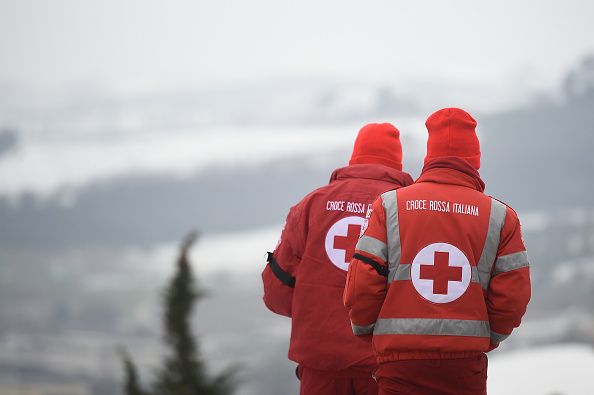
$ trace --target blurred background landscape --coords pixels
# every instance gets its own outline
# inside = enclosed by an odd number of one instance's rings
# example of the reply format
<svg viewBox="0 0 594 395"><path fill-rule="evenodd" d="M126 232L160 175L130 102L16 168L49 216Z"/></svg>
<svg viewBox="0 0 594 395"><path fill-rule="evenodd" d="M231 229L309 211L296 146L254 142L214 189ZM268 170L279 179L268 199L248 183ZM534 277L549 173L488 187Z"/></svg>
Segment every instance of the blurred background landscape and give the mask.
<svg viewBox="0 0 594 395"><path fill-rule="evenodd" d="M481 173L489 193L513 206L519 213L532 267L533 297L522 327L490 356L489 394L592 394L589 376L594 366L594 24L594 5L586 1L499 1L496 5L469 1L372 2L203 1L0 1L0 395L121 395L123 370L117 347L124 346L135 356L143 381L149 383L164 353L161 340L162 290L173 272L180 240L193 228L203 234L190 256L201 287L209 293L193 314L195 331L210 369L215 372L235 363L240 364L238 395L286 395L298 393L293 364L286 359L290 322L264 309L260 279L266 251L274 248L288 209L311 190L326 183L333 169L346 165L358 129L368 122L391 122L401 129L405 170L418 177L425 151L425 117L443 106L461 106L477 119L483 154Z"/></svg>

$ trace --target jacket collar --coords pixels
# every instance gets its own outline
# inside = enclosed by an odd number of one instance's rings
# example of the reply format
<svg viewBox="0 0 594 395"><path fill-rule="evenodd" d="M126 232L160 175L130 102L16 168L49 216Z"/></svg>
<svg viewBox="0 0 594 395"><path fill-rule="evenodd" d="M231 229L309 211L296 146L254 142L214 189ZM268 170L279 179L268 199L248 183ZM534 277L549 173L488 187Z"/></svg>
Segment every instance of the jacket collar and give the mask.
<svg viewBox="0 0 594 395"><path fill-rule="evenodd" d="M409 174L381 164L354 164L334 170L330 178L330 183L339 180L351 178L368 179L384 181L396 184L400 186L407 186L413 184L413 179Z"/></svg>
<svg viewBox="0 0 594 395"><path fill-rule="evenodd" d="M430 182L442 184L446 184L463 186L475 189L480 192L484 192L485 184L481 178L479 172L465 160L457 157L439 157L426 162L420 176L415 183L424 182Z"/></svg>

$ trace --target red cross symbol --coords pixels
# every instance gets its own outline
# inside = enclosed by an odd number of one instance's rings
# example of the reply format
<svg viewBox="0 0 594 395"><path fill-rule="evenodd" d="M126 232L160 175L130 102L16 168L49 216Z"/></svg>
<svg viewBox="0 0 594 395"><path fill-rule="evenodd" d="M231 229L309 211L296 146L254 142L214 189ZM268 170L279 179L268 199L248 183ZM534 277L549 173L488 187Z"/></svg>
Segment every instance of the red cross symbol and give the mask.
<svg viewBox="0 0 594 395"><path fill-rule="evenodd" d="M433 280L433 294L448 294L448 282L453 281L462 282L462 267L457 267L449 266L449 253L437 251L434 254L434 265L425 264L421 264L420 269L420 278L423 279Z"/></svg>
<svg viewBox="0 0 594 395"><path fill-rule="evenodd" d="M334 249L340 249L345 250L345 262L350 262L354 254L355 250L356 244L360 236L361 229L361 225L353 224L349 224L348 227L347 236L334 236L334 243L333 245Z"/></svg>

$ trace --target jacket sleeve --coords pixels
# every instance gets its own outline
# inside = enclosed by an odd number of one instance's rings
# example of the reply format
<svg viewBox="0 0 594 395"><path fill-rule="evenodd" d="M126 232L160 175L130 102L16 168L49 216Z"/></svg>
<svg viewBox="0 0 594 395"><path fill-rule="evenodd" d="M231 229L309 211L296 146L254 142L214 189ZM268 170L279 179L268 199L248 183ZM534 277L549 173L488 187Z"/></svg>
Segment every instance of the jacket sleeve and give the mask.
<svg viewBox="0 0 594 395"><path fill-rule="evenodd" d="M492 270L490 283L487 293L487 303L491 332L491 349L495 348L510 335L513 329L519 326L531 297L531 289L528 257L521 234L520 222L516 214L511 208L507 207L506 215L501 232L497 256Z"/></svg>
<svg viewBox="0 0 594 395"><path fill-rule="evenodd" d="M385 213L380 197L372 205L373 210L369 219L367 228L357 243L355 254L349 266L343 300L345 306L348 310L354 335L367 335L372 333L386 295L387 283L387 253L386 234Z"/></svg>
<svg viewBox="0 0 594 395"><path fill-rule="evenodd" d="M301 203L291 208L289 213L278 244L273 253L269 254L269 260L262 274L264 293L263 299L265 304L271 311L284 316L291 317L293 294L296 270L301 260L304 249L306 231L303 204ZM274 262L270 262L270 254L274 260ZM286 280L291 278L293 279L293 283Z"/></svg>

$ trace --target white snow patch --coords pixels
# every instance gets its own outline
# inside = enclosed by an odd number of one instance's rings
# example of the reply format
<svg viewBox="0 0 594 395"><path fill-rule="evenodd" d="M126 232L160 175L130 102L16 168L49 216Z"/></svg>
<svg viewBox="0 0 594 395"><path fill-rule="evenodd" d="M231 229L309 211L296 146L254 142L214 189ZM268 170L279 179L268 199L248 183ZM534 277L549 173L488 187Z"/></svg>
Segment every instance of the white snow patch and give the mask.
<svg viewBox="0 0 594 395"><path fill-rule="evenodd" d="M191 249L189 258L197 275L202 276L209 274L227 273L233 275L259 272L264 269L266 262L266 252L274 249L280 236L282 225L272 226L272 227L255 230L214 235L207 235L200 237L195 247ZM174 264L179 252L179 243L165 243L150 249L131 248L126 251L123 260L127 262L141 263L145 271L159 278L167 277L174 271Z"/></svg>
<svg viewBox="0 0 594 395"><path fill-rule="evenodd" d="M517 214L519 218L523 229L525 231L540 232L548 228L551 224L551 216L547 213L543 211L533 212L521 212Z"/></svg>
<svg viewBox="0 0 594 395"><path fill-rule="evenodd" d="M555 266L552 276L553 280L558 284L565 283L574 280L588 281L588 279L594 280L594 256L587 256L583 257L577 258L571 260L562 262Z"/></svg>
<svg viewBox="0 0 594 395"><path fill-rule="evenodd" d="M221 235L208 236L201 240L191 254L191 258L203 265L204 270L212 271L249 272L262 270L266 262L266 252L274 250L280 236L282 225L272 227L253 231L240 232Z"/></svg>
<svg viewBox="0 0 594 395"><path fill-rule="evenodd" d="M564 395L587 395L593 393L592 371L594 373L594 350L592 346L580 344L567 344L563 345L554 345L530 349L523 349L510 352L495 354L489 358L488 381L488 395L551 395L555 394Z"/></svg>

